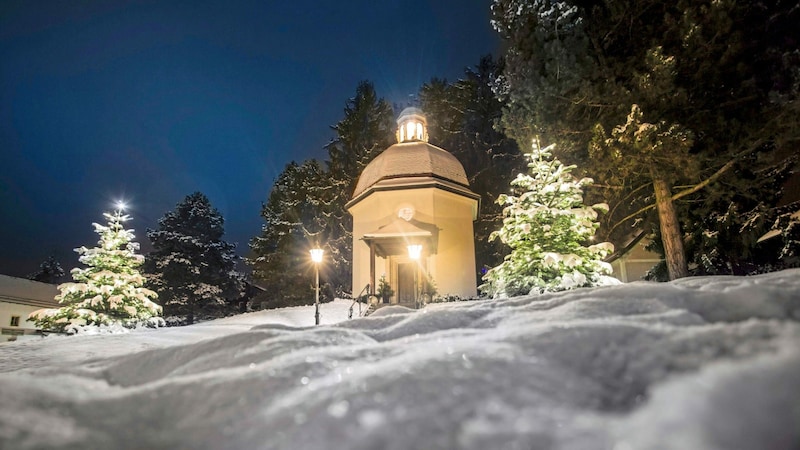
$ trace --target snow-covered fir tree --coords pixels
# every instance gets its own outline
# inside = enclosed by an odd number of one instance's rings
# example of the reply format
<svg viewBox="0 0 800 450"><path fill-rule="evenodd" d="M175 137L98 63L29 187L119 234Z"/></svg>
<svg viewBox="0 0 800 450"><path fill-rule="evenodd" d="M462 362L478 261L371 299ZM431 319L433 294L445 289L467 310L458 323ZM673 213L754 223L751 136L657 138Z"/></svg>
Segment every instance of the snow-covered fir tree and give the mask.
<svg viewBox="0 0 800 450"><path fill-rule="evenodd" d="M782 246L779 253L779 260L787 267L795 267L800 265L800 202L795 202L782 208L784 210L777 217L770 231L761 236L758 241L760 243L780 236L782 242Z"/></svg>
<svg viewBox="0 0 800 450"><path fill-rule="evenodd" d="M250 241L251 255L248 261L253 269L253 278L269 291L271 307L306 304L309 300L309 283L311 279L308 262L308 253L299 249L317 247L324 249L326 261L321 275L325 282L320 294L324 302L336 295L350 295L352 276L352 217L345 209L362 169L394 141L394 124L392 108L386 100L379 98L372 83L365 81L358 84L354 97L346 101L343 119L331 127L337 134L326 147L328 158L324 163L313 159L298 163L291 161L277 178L261 211L264 222L262 232Z"/></svg>
<svg viewBox="0 0 800 450"><path fill-rule="evenodd" d="M352 216L347 212L345 205L350 199L359 176L364 168L378 155L393 143L395 126L392 108L386 100L379 97L372 83L367 81L363 81L358 84L354 97L347 100L344 110L344 117L331 127L337 134L325 148L328 154L327 169L315 196L319 203L317 215L322 217L320 232L309 235L310 240L325 249L326 259L326 278L333 286L338 295L350 291L352 278Z"/></svg>
<svg viewBox="0 0 800 450"><path fill-rule="evenodd" d="M37 271L28 275L27 278L34 281L53 284L57 283L66 274L59 262L51 254L46 260L41 263Z"/></svg>
<svg viewBox="0 0 800 450"><path fill-rule="evenodd" d="M310 287L313 282L308 263L308 253L297 249L309 248L326 241L324 233L325 229L322 212L325 208L324 201L321 201L321 181L326 178L323 169L318 161L312 159L299 164L291 161L277 178L271 190L267 201L262 208L261 215L265 222L260 235L253 238L250 243L252 257L248 261L252 267L252 275L270 294L270 307L302 305L313 301ZM321 288L321 298L325 298L327 290ZM331 248L325 248L327 254ZM328 278L323 274L322 279Z"/></svg>
<svg viewBox="0 0 800 450"><path fill-rule="evenodd" d="M188 196L171 211L166 213L159 221L158 230L148 230L147 235L153 246L153 251L149 254L145 267L148 279L148 285L158 293L160 303L164 308L165 317L176 316L190 325L198 317L221 317L234 309L234 303L243 296L244 276L235 270L238 257L234 254L235 245L222 240L224 232L224 219L203 193L196 192Z"/></svg>
<svg viewBox="0 0 800 450"><path fill-rule="evenodd" d="M602 259L613 251L613 245L607 242L587 246L599 225L596 220L599 211L607 211L607 204L588 206L583 204L583 187L592 182L589 178L577 179L570 173L574 166L566 166L551 155L552 145L542 149L535 140L529 155L529 174L520 174L511 182L512 190L520 195L501 194L497 201L504 206L502 228L491 235L490 239L499 239L511 248L511 252L500 265L489 270L484 277L485 284L480 288L486 293L498 297L563 290L607 283L608 279L603 275L611 273L611 266Z"/></svg>
<svg viewBox="0 0 800 450"><path fill-rule="evenodd" d="M130 328L140 325L157 326L163 323L159 316L162 308L151 300L157 297L156 293L143 287L145 279L138 270L145 258L138 253L139 244L134 242L133 230L125 229L123 223L131 219L120 210L113 213L104 213L108 225L94 224L95 230L100 236L98 247L92 248L81 247L74 250L81 255L79 261L89 267L72 269L71 273L74 282L59 284L60 294L54 298L63 306L56 309L42 309L31 313L29 318L43 329L71 333L79 332L87 326L112 326L119 325Z"/></svg>

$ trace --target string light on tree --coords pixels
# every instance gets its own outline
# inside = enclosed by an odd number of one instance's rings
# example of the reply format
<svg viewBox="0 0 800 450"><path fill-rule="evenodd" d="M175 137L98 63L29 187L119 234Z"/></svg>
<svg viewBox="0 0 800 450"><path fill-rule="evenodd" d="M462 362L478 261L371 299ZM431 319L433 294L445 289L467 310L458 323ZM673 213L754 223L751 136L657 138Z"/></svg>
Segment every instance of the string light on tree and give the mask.
<svg viewBox="0 0 800 450"><path fill-rule="evenodd" d="M587 206L583 203L583 187L593 182L590 178L577 179L570 173L575 166L566 166L552 156L553 145L541 149L537 140L533 143L529 158L529 174L520 174L511 182L513 193L500 195L497 201L503 206L503 227L490 235L490 240L498 238L512 249L501 264L486 273L482 290L495 297L510 296L614 283L615 279L605 276L611 273L611 266L602 260L613 251L613 245L607 241L589 246L599 225L596 220L599 211L604 212L608 210L606 203Z"/></svg>
<svg viewBox="0 0 800 450"><path fill-rule="evenodd" d="M71 272L74 282L59 285L60 294L54 298L63 306L57 309L43 309L32 312L29 319L36 322L37 326L47 330L75 333L80 332L85 326L110 326L119 325L130 328L143 324L154 326L164 325L159 316L162 308L152 301L158 294L143 287L145 279L137 269L145 261L143 256L136 253L140 245L134 241L133 230L125 229L123 223L131 219L119 209L113 213L104 213L108 225L93 224L100 237L97 248L80 247L74 250L80 255L79 261L89 267L75 268Z"/></svg>

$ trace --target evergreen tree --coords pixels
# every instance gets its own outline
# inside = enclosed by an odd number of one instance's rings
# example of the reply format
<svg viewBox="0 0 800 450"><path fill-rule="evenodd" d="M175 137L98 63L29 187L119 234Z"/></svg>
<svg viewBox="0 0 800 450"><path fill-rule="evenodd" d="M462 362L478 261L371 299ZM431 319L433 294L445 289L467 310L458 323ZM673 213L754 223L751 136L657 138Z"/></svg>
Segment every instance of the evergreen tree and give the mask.
<svg viewBox="0 0 800 450"><path fill-rule="evenodd" d="M261 234L251 240L250 247L253 254L248 260L253 269L252 277L262 286L274 295L272 302L274 306L287 306L313 303L311 271L308 250L318 244L325 226L319 187L320 181L325 179L323 169L317 161L310 160L300 165L292 161L277 178L270 193L267 203L262 206L261 215L265 222ZM322 280L328 277L327 264L320 267ZM323 298L328 298L328 291L322 291Z"/></svg>
<svg viewBox="0 0 800 450"><path fill-rule="evenodd" d="M76 333L85 325L120 325L131 328L143 323L156 326L160 324L161 307L151 300L157 297L156 293L143 287L145 279L137 269L144 262L144 257L136 253L139 248L138 243L133 242L134 237L133 230L126 230L122 224L131 218L118 209L114 214L104 213L109 225L92 224L100 237L99 246L91 249L82 246L74 250L81 255L78 260L89 267L72 269L71 274L75 282L62 284L58 287L61 293L54 298L63 306L57 309L43 309L31 313L30 319L43 329Z"/></svg>
<svg viewBox="0 0 800 450"><path fill-rule="evenodd" d="M192 324L197 317L220 317L233 309L233 303L243 297L243 275L236 271L235 245L222 240L224 233L224 219L218 211L212 207L207 197L199 192L195 192L176 205L174 210L166 213L159 221L158 229L146 231L154 250L149 254L145 268L148 275L148 283L158 294L166 316L184 316L188 324Z"/></svg>
<svg viewBox="0 0 800 450"><path fill-rule="evenodd" d="M39 270L27 276L28 279L35 281L52 284L57 283L66 274L59 262L51 255L39 265Z"/></svg>
<svg viewBox="0 0 800 450"><path fill-rule="evenodd" d="M321 266L321 279L327 280L326 287L321 293L324 299L330 299L333 295L349 292L352 278L352 218L344 206L350 199L359 176L364 167L391 143L394 128L392 111L387 102L378 98L372 84L365 81L358 85L355 96L346 102L343 119L332 127L337 135L326 147L329 158L325 169L317 160L309 160L301 164L291 162L278 177L261 212L265 222L260 236L251 239L250 246L253 254L248 262L253 266L253 278L276 295L275 305L288 305L305 304L310 300L309 289L311 281L308 248L319 247L325 251L326 264Z"/></svg>
<svg viewBox="0 0 800 450"><path fill-rule="evenodd" d="M800 201L781 207L770 230L758 239L759 244L767 240L774 245L778 244L780 247L778 254L781 261L788 267L795 267L800 266ZM779 236L782 239L774 239Z"/></svg>
<svg viewBox="0 0 800 450"><path fill-rule="evenodd" d="M679 213L686 221L685 242L690 273L694 275L747 275L777 270L791 266L791 259L783 259L779 241L757 242L768 227L776 221L782 208L773 207L780 202L783 192L783 186L794 163L791 159L764 170L761 163L754 160L758 155L750 155L742 158L742 163L737 165L735 170L740 186L731 190L714 189L707 192L702 203L678 203Z"/></svg>
<svg viewBox="0 0 800 450"><path fill-rule="evenodd" d="M565 160L576 161L596 180L591 196L610 199L613 208L605 218L604 234L621 243L630 233L631 227L646 231L655 223L672 278L688 275L688 263L699 258L692 251L710 257L704 246L685 241L686 236L710 235L720 231L736 238L737 230L770 220L749 220L770 208L776 182L789 169L781 157L798 137L800 68L798 20L800 11L792 1L779 1L768 3L731 0L712 2L649 0L639 2L601 1L495 0L492 8L495 27L507 41L506 68L497 90L508 100L502 121L505 130L522 143L539 134L553 137L561 148L576 149L570 154L562 152ZM751 229L737 245L719 247L718 267L743 257L732 252L750 252L759 230ZM753 189L752 179L741 175L749 170L758 174L760 190ZM700 211L729 219L710 222L701 218ZM725 215L731 202L735 202L735 214Z"/></svg>
<svg viewBox="0 0 800 450"><path fill-rule="evenodd" d="M352 216L345 210L345 205L351 198L358 178L365 167L380 153L394 143L394 132L395 128L393 112L388 102L378 97L372 83L363 80L358 86L354 97L348 100L345 105L343 119L331 128L336 132L336 137L325 147L328 153L326 186L320 186L319 198L322 202L322 214L325 218L325 229L321 235L315 237L316 244L325 249L327 257L327 273L329 281L336 287L337 291L348 291L352 280Z"/></svg>
<svg viewBox="0 0 800 450"><path fill-rule="evenodd" d="M598 285L608 282L602 275L611 273L611 266L602 259L613 251L613 245L607 242L591 245L585 245L592 240L599 225L596 220L599 211L607 211L607 204L598 204L588 207L583 204L583 187L591 183L592 179L584 178L579 180L570 175L575 166L566 166L551 155L552 145L541 150L536 141L530 154L529 174L520 174L510 183L518 195L501 195L497 202L504 206L504 218L502 228L491 235L491 239L499 238L513 250L500 265L489 270L484 279L487 283L481 287L483 291L493 296L511 296L530 293L537 293Z"/></svg>

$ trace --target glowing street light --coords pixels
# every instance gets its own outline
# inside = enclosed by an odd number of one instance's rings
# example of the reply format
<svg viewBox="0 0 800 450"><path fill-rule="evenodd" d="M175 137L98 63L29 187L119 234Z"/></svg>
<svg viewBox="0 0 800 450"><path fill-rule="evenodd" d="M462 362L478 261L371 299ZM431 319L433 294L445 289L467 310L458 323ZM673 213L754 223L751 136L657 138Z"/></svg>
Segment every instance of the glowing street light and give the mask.
<svg viewBox="0 0 800 450"><path fill-rule="evenodd" d="M320 248L315 248L310 250L311 258L315 265L316 278L315 311L315 324L320 325L319 295L319 265L322 261L324 252L324 250Z"/></svg>

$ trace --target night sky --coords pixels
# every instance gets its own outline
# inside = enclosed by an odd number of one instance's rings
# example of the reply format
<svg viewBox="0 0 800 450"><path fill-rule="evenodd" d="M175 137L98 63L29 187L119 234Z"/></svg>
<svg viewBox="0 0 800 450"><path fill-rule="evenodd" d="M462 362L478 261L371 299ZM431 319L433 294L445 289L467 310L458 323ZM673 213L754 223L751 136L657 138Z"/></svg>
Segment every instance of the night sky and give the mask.
<svg viewBox="0 0 800 450"><path fill-rule="evenodd" d="M372 80L380 96L401 107L432 76L454 80L486 54L498 54L499 39L489 25L489 0L205 1L1 1L0 6L0 264L0 274L26 276L52 253L67 271L78 265L75 246L94 246L98 238L90 223L104 223L103 215L119 199L127 200L138 242L146 246L145 232L187 195L201 190L226 219L226 241L237 243L240 256L246 254L248 240L259 233L262 222L259 213L274 180L290 160L325 159L324 145L334 136L329 127L343 118L343 108L361 80Z"/></svg>

